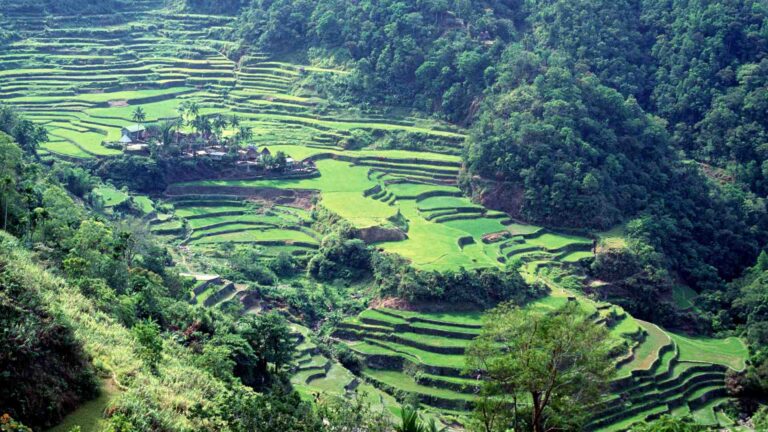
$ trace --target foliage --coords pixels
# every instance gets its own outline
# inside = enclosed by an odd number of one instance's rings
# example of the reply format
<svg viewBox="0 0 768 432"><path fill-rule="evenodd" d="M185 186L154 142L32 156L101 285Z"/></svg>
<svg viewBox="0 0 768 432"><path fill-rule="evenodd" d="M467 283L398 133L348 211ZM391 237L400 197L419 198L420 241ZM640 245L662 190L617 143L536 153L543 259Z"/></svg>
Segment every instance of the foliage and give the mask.
<svg viewBox="0 0 768 432"><path fill-rule="evenodd" d="M422 417L419 414L416 408L407 405L402 407L401 412L401 423L394 428L395 432L444 432L448 430L447 427L439 428L432 417L429 422L424 421Z"/></svg>
<svg viewBox="0 0 768 432"><path fill-rule="evenodd" d="M29 428L11 418L9 414L5 413L0 417L0 432L32 432L32 429Z"/></svg>
<svg viewBox="0 0 768 432"><path fill-rule="evenodd" d="M477 3L458 1L401 2L397 0L348 2L333 0L319 1L254 1L241 15L237 33L243 44L256 44L263 49L277 51L314 47L333 52L340 58L348 61L355 71L348 77L337 77L357 100L415 106L427 110L437 107L453 120L463 120L475 97L479 96L492 59L496 53L493 42L510 39L516 31L520 2L491 2L492 8Z"/></svg>
<svg viewBox="0 0 768 432"><path fill-rule="evenodd" d="M462 269L444 272L416 270L400 257L392 254L376 253L373 260L373 275L381 296L396 296L410 301L421 302L441 301L453 304L472 305L479 307L492 307L501 302L509 301L519 305L524 304L544 294L547 290L542 286L526 284L516 270L502 270L491 268L472 270Z"/></svg>
<svg viewBox="0 0 768 432"><path fill-rule="evenodd" d="M268 267L259 261L259 252L253 249L240 249L231 256L230 261L232 269L229 273L228 276L236 280L242 280L253 281L261 285L274 285L277 280L276 274Z"/></svg>
<svg viewBox="0 0 768 432"><path fill-rule="evenodd" d="M609 354L608 332L604 327L594 324L591 319L574 301L548 314L525 311L507 304L501 305L487 314L482 334L469 346L467 364L468 370L483 370L487 378L482 385L487 393L506 397L509 403L494 408L486 404L478 407L479 413L497 414L496 409L512 411L512 424L500 426L518 430L526 430L523 426L527 421L533 431L544 431L552 428L579 429L589 418L589 407L601 399L615 370ZM495 426L488 430L500 430Z"/></svg>
<svg viewBox="0 0 768 432"><path fill-rule="evenodd" d="M47 130L41 125L37 125L30 120L22 118L14 109L8 106L0 104L0 131L12 136L14 140L23 150L29 154L36 155L37 148L40 143L47 141Z"/></svg>
<svg viewBox="0 0 768 432"><path fill-rule="evenodd" d="M753 425L756 430L768 430L768 409L762 407L752 418Z"/></svg>
<svg viewBox="0 0 768 432"><path fill-rule="evenodd" d="M248 343L256 356L256 361L252 369L247 371L247 375L241 377L246 384L259 388L265 388L270 382L270 371L267 365L272 364L275 372L279 372L282 366L287 364L293 356L294 342L285 319L275 311L266 314L257 316L251 315L244 315L237 324L238 332Z"/></svg>
<svg viewBox="0 0 768 432"><path fill-rule="evenodd" d="M646 207L654 191L667 187L669 164L673 158L662 122L644 113L633 98L626 99L614 90L601 84L595 77L574 75L566 69L551 66L531 82L523 82L511 89L504 89L488 101L488 108L479 117L473 129L469 152L470 169L488 178L514 182L524 188L525 194L519 211L531 220L558 226L585 226L606 228ZM517 51L509 62L519 62L532 54Z"/></svg>
<svg viewBox="0 0 768 432"><path fill-rule="evenodd" d="M346 239L336 234L332 234L323 239L320 249L308 263L308 274L322 281L332 281L338 279L351 281L359 279L370 270L371 252L363 241L356 239Z"/></svg>
<svg viewBox="0 0 768 432"><path fill-rule="evenodd" d="M44 296L43 288L37 285L39 277L28 273L28 269L16 260L15 250L20 245L4 233L0 238L0 332L4 335L0 340L0 385L4 391L0 392L0 406L14 417L33 427L43 428L52 426L81 403L95 397L98 391L95 374L87 356L66 319L56 314Z"/></svg>
<svg viewBox="0 0 768 432"><path fill-rule="evenodd" d="M138 355L150 369L155 370L162 357L162 340L160 336L160 328L156 323L147 320L136 324L132 327L132 332L138 343Z"/></svg>
<svg viewBox="0 0 768 432"><path fill-rule="evenodd" d="M723 330L737 328L750 345L750 360L746 372L739 378L742 395L760 396L768 390L768 352L765 348L768 344L768 314L765 313L768 302L766 295L768 288L768 255L764 250L760 255L755 266L747 270L743 276L729 284L728 289L724 292L712 293L699 298L698 303L708 312L716 330Z"/></svg>
<svg viewBox="0 0 768 432"><path fill-rule="evenodd" d="M151 192L164 190L166 185L166 177L165 172L157 162L150 158L139 156L123 156L125 157L110 158L100 162L95 171L97 175L105 179L111 179L119 186L126 185L132 190L139 192Z"/></svg>
<svg viewBox="0 0 768 432"><path fill-rule="evenodd" d="M633 431L642 432L702 432L710 430L709 427L698 424L690 417L674 417L670 415L665 415L658 419L648 423L643 423L632 428Z"/></svg>

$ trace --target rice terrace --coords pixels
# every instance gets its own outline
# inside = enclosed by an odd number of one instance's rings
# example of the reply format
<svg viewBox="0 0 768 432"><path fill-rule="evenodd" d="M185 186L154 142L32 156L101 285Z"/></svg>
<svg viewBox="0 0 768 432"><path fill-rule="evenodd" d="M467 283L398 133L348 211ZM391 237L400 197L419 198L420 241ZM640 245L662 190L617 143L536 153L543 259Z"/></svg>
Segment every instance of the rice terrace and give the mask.
<svg viewBox="0 0 768 432"><path fill-rule="evenodd" d="M683 113L657 106L663 101L680 110L658 50L685 56L667 45L698 31L682 19L653 31L615 22L626 8L644 20L668 14L692 16L681 1L662 13L644 2L561 1L505 2L320 2L116 0L81 8L79 1L0 1L0 137L35 149L0 169L10 179L2 191L5 215L0 247L0 299L19 274L41 273L40 280L19 276L18 286L35 285L48 318L63 317L94 381L93 396L55 404L40 419L0 397L0 427L18 420L37 430L274 430L256 423L233 425L267 406L292 406L275 430L326 430L338 399L389 424L405 423L411 408L417 421L447 430L497 431L760 430L764 366L763 323L758 321L765 269L762 179L744 180L759 171L760 161L741 162L716 149L716 128L753 108L733 106L763 85L766 58L748 53L724 63L712 96L731 114ZM562 428L555 425L582 394L536 414L536 401L523 391L511 403L490 367L474 367L486 349L509 356L500 337L482 345L490 331L506 325L488 318L499 304L515 304L509 317L526 323L573 314L601 338L609 367L604 389ZM629 26L646 36L636 47L657 73L644 81L603 66L623 49L598 57L613 41L595 42L584 30L594 15L600 26ZM516 426L490 426L486 410L494 406ZM764 8L753 7L751 15L729 28L753 28ZM648 429L650 423L680 420L693 429ZM766 119L756 117L749 131L726 132L730 140L756 131ZM717 9L729 17L747 15L747 0L738 0L743 10ZM613 68L629 67L640 60L631 58ZM276 339L289 348L268 350ZM259 397L283 398L260 406ZM57 213L64 222L43 222Z"/></svg>

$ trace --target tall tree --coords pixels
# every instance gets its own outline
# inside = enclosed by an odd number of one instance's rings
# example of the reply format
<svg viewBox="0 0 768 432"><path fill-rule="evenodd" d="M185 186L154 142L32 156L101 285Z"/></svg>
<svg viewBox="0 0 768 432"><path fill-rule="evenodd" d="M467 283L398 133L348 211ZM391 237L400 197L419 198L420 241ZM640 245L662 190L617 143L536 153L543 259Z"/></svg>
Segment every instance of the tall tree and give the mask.
<svg viewBox="0 0 768 432"><path fill-rule="evenodd" d="M261 316L247 315L242 318L238 326L238 331L248 342L257 357L252 379L243 378L245 383L260 388L269 384L270 377L269 364L273 365L275 372L279 371L283 366L289 362L293 355L294 343L285 318L274 311Z"/></svg>
<svg viewBox="0 0 768 432"><path fill-rule="evenodd" d="M582 310L577 302L570 302L558 310L547 313L527 311L504 304L488 313L482 333L468 348L467 366L470 370L483 371L487 379L482 385L485 391L502 396L512 396L508 404L497 408L512 411L513 424L505 426L516 431L531 430L538 432L568 429L579 429L588 419L588 407L600 400L615 369L609 355L608 332L605 327L594 324L588 314Z"/></svg>
<svg viewBox="0 0 768 432"><path fill-rule="evenodd" d="M228 122L225 117L221 115L217 115L213 120L212 124L212 128L217 141L221 141L223 131L227 128Z"/></svg>

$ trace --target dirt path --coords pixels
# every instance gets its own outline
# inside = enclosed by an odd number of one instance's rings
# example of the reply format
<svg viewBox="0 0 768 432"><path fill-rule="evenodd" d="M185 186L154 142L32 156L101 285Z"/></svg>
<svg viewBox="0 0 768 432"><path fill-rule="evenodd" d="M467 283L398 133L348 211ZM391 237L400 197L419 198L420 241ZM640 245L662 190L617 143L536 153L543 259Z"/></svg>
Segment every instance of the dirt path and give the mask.
<svg viewBox="0 0 768 432"><path fill-rule="evenodd" d="M81 432L99 432L105 429L106 424L103 415L113 397L119 394L120 390L112 379L103 379L101 387L101 394L95 399L87 402L64 418L63 422L46 432L67 432L75 426L79 426Z"/></svg>

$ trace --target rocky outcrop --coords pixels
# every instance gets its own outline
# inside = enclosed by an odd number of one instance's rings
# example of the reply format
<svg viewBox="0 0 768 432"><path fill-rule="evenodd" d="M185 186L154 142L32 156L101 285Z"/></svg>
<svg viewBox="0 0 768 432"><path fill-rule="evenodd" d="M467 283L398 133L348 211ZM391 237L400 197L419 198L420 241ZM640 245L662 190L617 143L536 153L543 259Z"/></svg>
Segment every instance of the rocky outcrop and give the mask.
<svg viewBox="0 0 768 432"><path fill-rule="evenodd" d="M524 198L524 189L517 183L488 180L477 176L473 176L469 183L472 200L490 209L502 211L514 217L520 217Z"/></svg>
<svg viewBox="0 0 768 432"><path fill-rule="evenodd" d="M238 186L193 185L184 184L176 184L168 187L165 192L166 196L171 197L179 195L223 195L239 197L244 197L254 201L262 201L284 205L291 205L303 208L311 208L314 197L319 193L315 190L295 189L261 188Z"/></svg>
<svg viewBox="0 0 768 432"><path fill-rule="evenodd" d="M391 227L385 227L377 226L367 228L357 229L355 232L355 237L361 240L367 244L372 244L380 242L395 241L401 241L408 238L407 234L399 228Z"/></svg>

